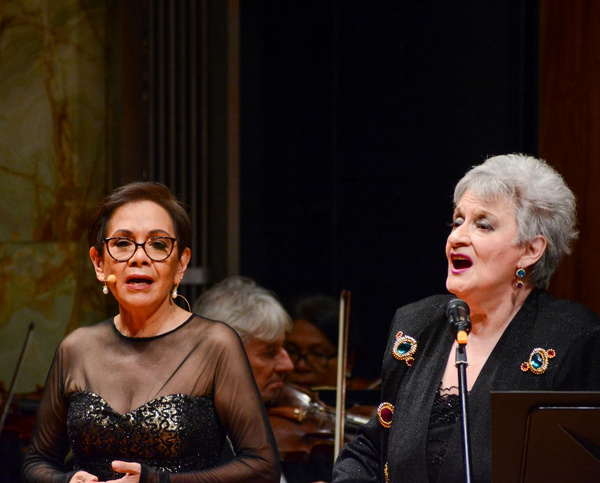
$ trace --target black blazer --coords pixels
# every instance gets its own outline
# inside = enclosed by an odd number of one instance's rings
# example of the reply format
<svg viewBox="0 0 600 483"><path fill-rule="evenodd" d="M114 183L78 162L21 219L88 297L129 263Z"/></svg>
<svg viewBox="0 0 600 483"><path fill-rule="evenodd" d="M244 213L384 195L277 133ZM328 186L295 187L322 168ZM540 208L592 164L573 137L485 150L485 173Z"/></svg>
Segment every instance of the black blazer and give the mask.
<svg viewBox="0 0 600 483"><path fill-rule="evenodd" d="M445 310L451 295L437 295L403 307L395 314L384 358L382 374L382 400L393 404L395 409L391 428L385 429L375 417L364 427L353 441L344 447L334 467L333 481L369 482L384 481L383 465L388 464L389 482L428 482L426 450L429 419L435 394L439 387L453 341L446 319ZM536 289L529 296L498 342L481 371L469 395L468 403L471 438L473 481L491 481L490 419L490 391L515 390L600 390L600 318L589 309L579 304L556 299L544 291ZM461 432L455 428L450 439L438 479L445 482L464 481ZM411 366L393 357L392 350L398 330L415 339L418 347ZM535 348L554 351L554 357L548 360L548 366L543 375L521 370Z"/></svg>

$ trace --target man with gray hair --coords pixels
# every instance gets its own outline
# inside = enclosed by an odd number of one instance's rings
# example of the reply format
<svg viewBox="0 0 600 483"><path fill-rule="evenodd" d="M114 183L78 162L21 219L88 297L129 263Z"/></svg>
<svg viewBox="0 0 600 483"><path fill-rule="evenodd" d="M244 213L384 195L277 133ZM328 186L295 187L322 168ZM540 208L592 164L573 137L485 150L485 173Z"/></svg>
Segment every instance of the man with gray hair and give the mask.
<svg viewBox="0 0 600 483"><path fill-rule="evenodd" d="M266 406L276 406L283 389L284 376L295 368L284 346L285 334L291 330L292 322L290 317L274 295L248 278L240 276L232 276L216 284L198 298L193 307L194 313L207 318L224 322L232 327L242 339L259 391ZM320 460L281 462L282 468L281 483L312 482L320 478L321 474L331 475L331 465L326 466L326 471L322 472ZM232 455L224 452L223 461L230 459Z"/></svg>
<svg viewBox="0 0 600 483"><path fill-rule="evenodd" d="M274 295L247 277L234 276L223 280L201 295L195 303L193 309L194 313L210 319L221 321L232 327L242 339L257 385L265 405L276 404L282 390L285 375L293 370L293 363L283 346L285 335L291 328L291 319Z"/></svg>

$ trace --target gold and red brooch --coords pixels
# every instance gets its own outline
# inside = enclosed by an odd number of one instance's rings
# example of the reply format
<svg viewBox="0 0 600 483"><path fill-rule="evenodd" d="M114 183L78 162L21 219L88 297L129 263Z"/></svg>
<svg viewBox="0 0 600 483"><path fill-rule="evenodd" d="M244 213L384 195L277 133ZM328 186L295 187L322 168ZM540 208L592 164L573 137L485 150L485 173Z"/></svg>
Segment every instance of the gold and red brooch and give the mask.
<svg viewBox="0 0 600 483"><path fill-rule="evenodd" d="M556 354L554 350L552 349L535 348L531 353L528 361L521 363L521 370L525 372L529 371L537 375L543 374L547 369L549 364L549 360L555 357Z"/></svg>
<svg viewBox="0 0 600 483"><path fill-rule="evenodd" d="M414 359L413 355L414 355L418 347L418 343L413 337L406 335L400 330L396 335L396 340L393 347L392 352L393 357L400 361L404 361L408 367L412 366Z"/></svg>

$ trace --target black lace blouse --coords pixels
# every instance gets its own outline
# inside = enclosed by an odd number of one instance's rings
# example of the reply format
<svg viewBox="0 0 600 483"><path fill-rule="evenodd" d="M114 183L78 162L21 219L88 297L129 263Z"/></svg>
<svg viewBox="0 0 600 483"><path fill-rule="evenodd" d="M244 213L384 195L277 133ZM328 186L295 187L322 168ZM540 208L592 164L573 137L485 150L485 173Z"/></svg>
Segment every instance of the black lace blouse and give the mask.
<svg viewBox="0 0 600 483"><path fill-rule="evenodd" d="M449 388L439 388L435 396L429 422L428 435L426 448L427 456L427 463L429 482L437 482L440 470L452 432L454 431L461 414L460 400L457 387L453 386Z"/></svg>
<svg viewBox="0 0 600 483"><path fill-rule="evenodd" d="M117 477L109 463L116 459L142 463L142 481L182 483L208 481L278 481L278 461L273 435L242 344L236 333L224 324L192 315L188 321L171 332L150 338L128 338L119 333L111 319L96 325L79 329L68 336L58 347L47 381L36 422L36 429L22 470L26 482L68 482L76 470L82 469L98 476L101 481ZM219 467L219 461L227 433L236 450L236 458ZM73 471L65 470L64 460L71 447Z"/></svg>

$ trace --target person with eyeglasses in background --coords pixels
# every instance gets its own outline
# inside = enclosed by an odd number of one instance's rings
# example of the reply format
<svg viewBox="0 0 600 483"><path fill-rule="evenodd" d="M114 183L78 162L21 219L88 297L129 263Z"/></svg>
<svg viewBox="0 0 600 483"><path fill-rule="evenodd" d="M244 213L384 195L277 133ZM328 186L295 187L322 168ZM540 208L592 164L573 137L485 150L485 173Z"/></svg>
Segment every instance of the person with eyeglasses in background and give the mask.
<svg viewBox="0 0 600 483"><path fill-rule="evenodd" d="M279 482L280 474L276 443L240 337L229 325L194 315L176 304L177 290L191 257L191 222L184 208L163 184L136 181L116 189L100 205L88 231L91 261L105 294L112 293L118 304L118 314L97 324L79 328L68 335L58 347L48 376L36 419L36 426L22 472L24 481L76 483L98 481L137 483L219 481ZM227 436L230 440L236 455L225 464L220 464ZM71 468L64 462L71 449Z"/></svg>
<svg viewBox="0 0 600 483"><path fill-rule="evenodd" d="M331 388L336 386L337 382L339 310L339 303L334 297L320 294L300 299L293 307L293 326L291 332L287 335L285 347L294 365L294 371L286 376L289 382L310 390L318 388ZM358 353L359 328L357 318L352 315L349 326L346 373L348 389L360 389L368 387L372 381L367 381L362 378L353 378L352 373Z"/></svg>
<svg viewBox="0 0 600 483"><path fill-rule="evenodd" d="M319 294L299 299L292 307L293 323L292 330L287 334L284 346L294 365L294 370L287 375L288 388L300 387L325 406L324 412L335 411L338 361L338 338L340 302L329 295ZM365 424L377 409L373 406L379 391L356 391L352 395L348 391L345 402L346 411L345 426L346 440L351 439L361 425ZM373 382L369 379L351 374L358 354L359 332L358 318L351 313L349 325L346 372L346 389L370 389ZM317 475L324 481L332 481L333 457L334 418L329 425L323 424L320 431L331 436L330 448L325 441L311 453L314 471L312 476ZM313 481L305 478L297 481ZM317 412L318 418L322 416Z"/></svg>
<svg viewBox="0 0 600 483"><path fill-rule="evenodd" d="M231 326L241 337L270 419L279 448L282 471L282 483L305 483L317 481L330 480L333 463L332 453L320 451L311 453L308 441L313 437L311 432L317 432L316 443L333 447L328 437L327 426L323 426L312 418L321 419L321 413L305 400L311 396L284 381L294 368L283 342L292 327L292 320L274 293L257 284L254 280L243 276L231 276L215 284L200 296L194 304L194 312L208 318L222 321ZM224 452L223 459L229 458L230 454Z"/></svg>

